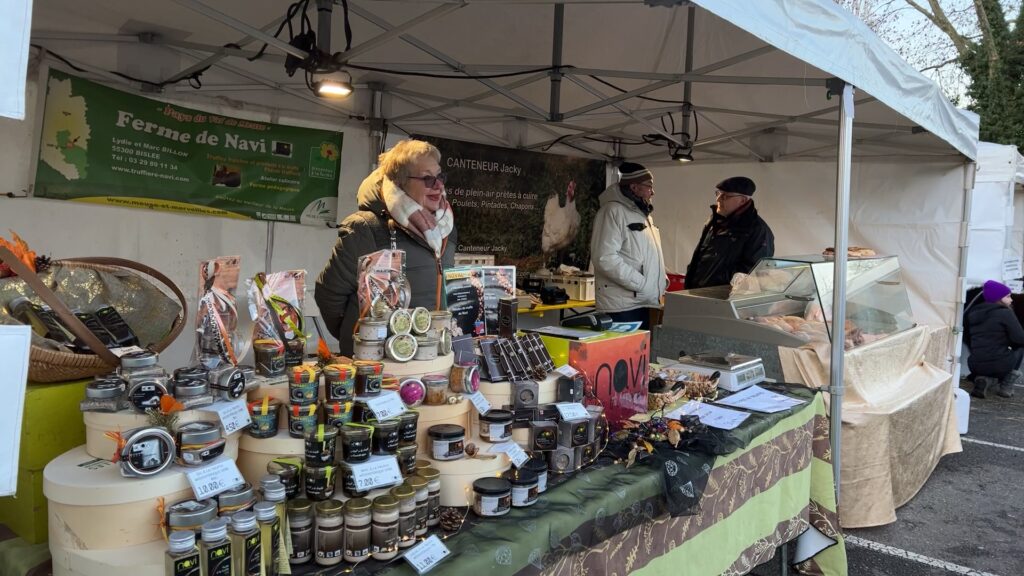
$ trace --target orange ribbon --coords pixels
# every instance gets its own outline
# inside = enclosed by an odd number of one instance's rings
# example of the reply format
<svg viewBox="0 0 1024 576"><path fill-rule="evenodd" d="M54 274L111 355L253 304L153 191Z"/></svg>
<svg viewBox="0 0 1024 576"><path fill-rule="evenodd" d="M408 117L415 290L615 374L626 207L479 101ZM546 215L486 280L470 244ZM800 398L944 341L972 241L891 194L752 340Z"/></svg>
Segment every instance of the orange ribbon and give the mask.
<svg viewBox="0 0 1024 576"><path fill-rule="evenodd" d="M116 446L116 450L111 461L115 463L119 462L121 457L120 455L126 444L126 440L119 429L116 431L109 431L105 432L105 436L115 442Z"/></svg>

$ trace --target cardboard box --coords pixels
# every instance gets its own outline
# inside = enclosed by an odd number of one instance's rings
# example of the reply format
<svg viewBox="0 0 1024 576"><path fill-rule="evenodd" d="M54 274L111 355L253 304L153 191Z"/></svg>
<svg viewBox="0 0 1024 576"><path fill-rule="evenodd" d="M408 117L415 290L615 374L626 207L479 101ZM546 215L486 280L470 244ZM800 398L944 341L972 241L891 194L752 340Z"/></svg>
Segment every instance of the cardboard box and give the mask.
<svg viewBox="0 0 1024 576"><path fill-rule="evenodd" d="M588 394L596 395L603 405L610 427L614 430L618 429L617 423L637 413L647 412L648 370L650 359L650 333L642 330L629 333L606 332L595 338L583 341L543 335L542 339L557 367L568 363L586 377Z"/></svg>

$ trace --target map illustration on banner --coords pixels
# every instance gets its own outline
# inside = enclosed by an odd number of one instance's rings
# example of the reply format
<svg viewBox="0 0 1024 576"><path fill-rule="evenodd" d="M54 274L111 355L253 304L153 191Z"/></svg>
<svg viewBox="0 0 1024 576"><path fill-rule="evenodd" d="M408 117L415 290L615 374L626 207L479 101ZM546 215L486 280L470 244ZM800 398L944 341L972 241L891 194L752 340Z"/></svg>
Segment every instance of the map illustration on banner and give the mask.
<svg viewBox="0 0 1024 576"><path fill-rule="evenodd" d="M599 206L599 195L605 187L605 163L598 160L524 151L424 136L416 136L437 146L442 154L442 170L448 174L446 192L455 214L459 237L458 252L495 255L497 264L514 264L521 270L528 271L564 263L587 269L589 265L592 222Z"/></svg>
<svg viewBox="0 0 1024 576"><path fill-rule="evenodd" d="M205 215L322 225L336 221L342 133L244 120L164 103L117 90L51 69L47 83L34 196Z"/></svg>

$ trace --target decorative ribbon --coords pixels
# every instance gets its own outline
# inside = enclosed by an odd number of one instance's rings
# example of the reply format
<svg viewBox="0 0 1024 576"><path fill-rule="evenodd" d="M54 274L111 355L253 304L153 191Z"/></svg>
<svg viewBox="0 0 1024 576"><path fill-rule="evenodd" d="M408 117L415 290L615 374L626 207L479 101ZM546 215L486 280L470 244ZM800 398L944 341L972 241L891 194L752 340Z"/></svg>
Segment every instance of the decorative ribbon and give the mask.
<svg viewBox="0 0 1024 576"><path fill-rule="evenodd" d="M166 516L165 497L158 497L156 510L159 516L158 526L165 541L168 541L168 536Z"/></svg>
<svg viewBox="0 0 1024 576"><path fill-rule="evenodd" d="M115 442L116 446L115 452L111 461L115 463L119 462L121 457L121 452L126 445L127 440L122 434L120 430L115 431L107 431L104 435Z"/></svg>

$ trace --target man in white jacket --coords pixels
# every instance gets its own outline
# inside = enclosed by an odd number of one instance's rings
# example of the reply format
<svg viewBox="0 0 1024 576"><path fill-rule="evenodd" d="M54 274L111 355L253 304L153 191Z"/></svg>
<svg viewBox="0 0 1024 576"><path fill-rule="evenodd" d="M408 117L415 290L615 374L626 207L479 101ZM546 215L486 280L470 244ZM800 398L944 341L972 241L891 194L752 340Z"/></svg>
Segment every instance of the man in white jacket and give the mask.
<svg viewBox="0 0 1024 576"><path fill-rule="evenodd" d="M595 217L591 246L591 254L596 280L596 310L608 314L617 322L641 321L643 329L650 329L651 308L662 308L661 299L668 285L659 231L655 226L651 214L653 210L654 183L652 173L640 164L625 162L619 168L619 182L611 185L600 196L601 206Z"/></svg>

